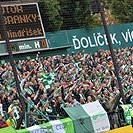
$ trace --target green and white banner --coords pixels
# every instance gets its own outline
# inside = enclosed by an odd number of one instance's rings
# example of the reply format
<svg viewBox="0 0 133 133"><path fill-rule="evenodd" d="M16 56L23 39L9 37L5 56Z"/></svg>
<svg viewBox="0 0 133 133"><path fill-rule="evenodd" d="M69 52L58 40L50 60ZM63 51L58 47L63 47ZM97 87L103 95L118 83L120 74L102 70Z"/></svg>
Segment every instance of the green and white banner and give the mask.
<svg viewBox="0 0 133 133"><path fill-rule="evenodd" d="M108 131L110 129L110 125L108 117L106 112L99 102L97 101L90 103L75 107L68 108L64 108L67 113L69 116L73 121L74 125L75 133L102 133L100 132Z"/></svg>
<svg viewBox="0 0 133 133"><path fill-rule="evenodd" d="M91 102L88 104L86 104L82 105L82 106L86 113L90 116L91 120L95 133L103 132L109 130L110 128L110 124L108 118L108 116L106 112L99 102L100 101L94 101L96 102Z"/></svg>
<svg viewBox="0 0 133 133"><path fill-rule="evenodd" d="M122 108L124 112L124 114L125 120L127 124L131 124L131 117L130 113L132 109L132 108L131 104L127 104L125 105L120 105Z"/></svg>
<svg viewBox="0 0 133 133"><path fill-rule="evenodd" d="M65 118L67 119L58 120L50 121L50 122L39 125L37 125L27 128L28 129L17 130L17 133L74 133L74 129L72 120L69 118Z"/></svg>

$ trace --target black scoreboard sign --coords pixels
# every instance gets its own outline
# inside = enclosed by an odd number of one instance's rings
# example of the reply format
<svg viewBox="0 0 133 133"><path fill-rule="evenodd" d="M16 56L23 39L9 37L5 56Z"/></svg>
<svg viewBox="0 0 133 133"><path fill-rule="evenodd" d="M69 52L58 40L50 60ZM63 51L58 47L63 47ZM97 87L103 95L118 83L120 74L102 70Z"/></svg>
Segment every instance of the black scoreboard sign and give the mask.
<svg viewBox="0 0 133 133"><path fill-rule="evenodd" d="M16 4L2 5L2 11L4 19L4 22L6 26L7 30L7 32L10 42L21 41L36 39L46 38L45 35L45 34L39 10L38 5L37 3L22 3L20 4ZM1 33L1 28L0 30L0 43L1 43L5 40Z"/></svg>

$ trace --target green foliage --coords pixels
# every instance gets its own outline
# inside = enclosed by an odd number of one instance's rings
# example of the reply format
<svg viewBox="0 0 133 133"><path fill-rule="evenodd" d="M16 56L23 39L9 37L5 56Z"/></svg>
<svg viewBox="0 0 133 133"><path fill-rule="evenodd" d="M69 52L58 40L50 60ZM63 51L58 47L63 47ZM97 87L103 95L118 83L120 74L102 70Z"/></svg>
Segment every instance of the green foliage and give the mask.
<svg viewBox="0 0 133 133"><path fill-rule="evenodd" d="M62 29L68 29L83 28L91 27L93 21L92 20L94 19L92 19L90 7L89 2L88 0L59 0L60 2L60 6L61 8L60 13L63 19L63 22Z"/></svg>
<svg viewBox="0 0 133 133"><path fill-rule="evenodd" d="M42 19L44 27L45 27L45 31L49 31L49 32L61 30L60 29L63 22L61 17L59 13L60 8L58 0L40 0L39 2L39 6Z"/></svg>
<svg viewBox="0 0 133 133"><path fill-rule="evenodd" d="M133 22L133 0L107 0L107 1L110 6L110 10L111 8L112 13L117 20L121 23L126 23Z"/></svg>
<svg viewBox="0 0 133 133"><path fill-rule="evenodd" d="M76 5L74 1L70 0L59 0L60 2L60 8L61 6L60 15L61 15L63 19L63 22L62 29L66 30L64 29L71 29L75 28L75 24L76 22L74 18L74 12Z"/></svg>
<svg viewBox="0 0 133 133"><path fill-rule="evenodd" d="M7 2L16 1L18 0L0 0L0 2Z"/></svg>
<svg viewBox="0 0 133 133"><path fill-rule="evenodd" d="M89 4L88 0L80 0L76 2L76 6L75 11L74 13L76 22L78 26L78 27L83 28L91 27L93 20L91 13L90 6L90 2Z"/></svg>
<svg viewBox="0 0 133 133"><path fill-rule="evenodd" d="M39 2L39 6L42 18L43 23L45 28L45 31L51 31L64 30L80 28L84 28L91 27L93 23L93 17L91 16L91 12L89 2L88 0L40 0Z"/></svg>
<svg viewBox="0 0 133 133"><path fill-rule="evenodd" d="M38 0L40 11L44 27L46 32L50 32L62 30L76 29L79 28L87 28L96 26L100 25L99 20L100 15L99 14L95 15L91 15L90 2L92 0ZM111 17L115 18L114 20L119 23L126 23L133 22L133 0L100 0L104 9L109 10L111 10ZM5 1L11 1L9 0L2 0ZM110 17L109 15L108 18Z"/></svg>

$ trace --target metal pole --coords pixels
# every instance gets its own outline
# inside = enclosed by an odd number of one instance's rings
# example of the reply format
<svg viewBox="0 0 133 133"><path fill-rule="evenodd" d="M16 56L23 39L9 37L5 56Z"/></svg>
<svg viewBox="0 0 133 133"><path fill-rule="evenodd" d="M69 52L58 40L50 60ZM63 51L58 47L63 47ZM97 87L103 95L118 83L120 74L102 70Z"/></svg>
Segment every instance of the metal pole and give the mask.
<svg viewBox="0 0 133 133"><path fill-rule="evenodd" d="M125 105L125 100L122 86L121 81L119 77L119 70L118 66L116 62L116 58L115 58L112 46L110 35L108 31L108 30L105 18L103 9L102 8L101 4L99 0L96 0L97 3L99 8L102 20L105 32L107 39L108 44L110 51L113 63L114 67L115 75L117 79L118 83L119 91L120 91L120 95L117 100L113 108L113 110L116 108L121 97L122 97L122 100Z"/></svg>
<svg viewBox="0 0 133 133"><path fill-rule="evenodd" d="M27 118L27 112L25 112L25 128L27 128L28 119Z"/></svg>
<svg viewBox="0 0 133 133"><path fill-rule="evenodd" d="M6 48L9 55L10 63L11 64L14 76L14 79L16 83L16 86L19 98L20 103L22 107L21 119L22 118L24 117L25 109L25 105L23 97L19 94L21 94L21 91L20 86L17 74L17 70L16 69L13 55L11 49L9 40L6 27L4 21L3 13L2 12L2 8L0 4L0 27L2 36L6 42ZM21 122L20 120L20 123L17 124L20 126Z"/></svg>
<svg viewBox="0 0 133 133"><path fill-rule="evenodd" d="M48 117L41 112L38 108L33 105L31 106L34 107L39 114L44 118L45 118L49 121L50 121L49 117ZM29 102L27 98L26 100L26 98L22 93L20 94L27 102L28 103Z"/></svg>

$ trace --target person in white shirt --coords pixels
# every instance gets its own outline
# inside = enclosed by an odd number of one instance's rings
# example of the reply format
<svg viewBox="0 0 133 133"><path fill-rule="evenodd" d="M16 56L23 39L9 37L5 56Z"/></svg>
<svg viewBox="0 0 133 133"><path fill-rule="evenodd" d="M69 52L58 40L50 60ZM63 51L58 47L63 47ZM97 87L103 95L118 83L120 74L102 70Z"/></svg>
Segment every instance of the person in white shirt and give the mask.
<svg viewBox="0 0 133 133"><path fill-rule="evenodd" d="M14 112L13 113L13 117L17 120L19 120L20 116L21 109L20 108L18 105L18 102L15 100L14 99L11 105L10 105L8 109L8 113Z"/></svg>

